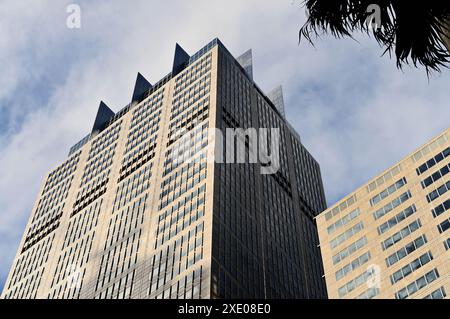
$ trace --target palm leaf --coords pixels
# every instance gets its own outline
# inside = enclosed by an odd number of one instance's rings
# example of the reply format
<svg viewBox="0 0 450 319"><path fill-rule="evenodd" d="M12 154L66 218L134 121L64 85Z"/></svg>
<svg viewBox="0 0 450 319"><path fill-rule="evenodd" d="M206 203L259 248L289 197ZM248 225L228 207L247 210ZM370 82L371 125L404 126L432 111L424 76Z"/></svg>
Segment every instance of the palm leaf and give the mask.
<svg viewBox="0 0 450 319"><path fill-rule="evenodd" d="M446 38L445 34L450 35L449 23L450 19L450 1L429 1L418 4L404 0L380 0L376 1L370 0L306 0L304 3L309 12L308 19L300 31L299 38L304 37L313 45L313 37L317 38L321 33L330 33L337 38L350 37L355 31L371 32L369 25L366 21L372 12L367 12L369 5L374 4L378 5L380 9L381 27L372 31L375 38L381 46L386 48L384 53L395 53L397 61L397 67L400 68L405 64L412 62L414 66L423 65L428 74L430 70L439 71L448 65L450 56L446 43Z"/></svg>

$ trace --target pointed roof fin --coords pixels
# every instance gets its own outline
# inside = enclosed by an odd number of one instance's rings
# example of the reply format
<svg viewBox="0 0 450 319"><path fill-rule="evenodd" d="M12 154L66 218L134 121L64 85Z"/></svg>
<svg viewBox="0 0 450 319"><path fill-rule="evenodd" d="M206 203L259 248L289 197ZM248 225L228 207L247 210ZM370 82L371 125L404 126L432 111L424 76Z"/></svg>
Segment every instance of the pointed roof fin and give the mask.
<svg viewBox="0 0 450 319"><path fill-rule="evenodd" d="M102 100L99 106L97 114L92 131L93 136L94 135L101 132L105 128L108 123L115 115L115 114Z"/></svg>
<svg viewBox="0 0 450 319"><path fill-rule="evenodd" d="M275 106L284 119L285 117L285 109L282 86L279 86L277 87L267 94L267 96L272 102Z"/></svg>
<svg viewBox="0 0 450 319"><path fill-rule="evenodd" d="M190 57L188 53L177 43L176 46L172 72L172 76L175 76L181 72L189 62Z"/></svg>
<svg viewBox="0 0 450 319"><path fill-rule="evenodd" d="M236 59L238 62L244 69L250 78L253 80L253 62L252 49L250 49L244 53Z"/></svg>
<svg viewBox="0 0 450 319"><path fill-rule="evenodd" d="M140 102L142 99L145 92L149 91L152 87L152 86L148 80L140 73L139 72L137 76L131 103L132 102Z"/></svg>

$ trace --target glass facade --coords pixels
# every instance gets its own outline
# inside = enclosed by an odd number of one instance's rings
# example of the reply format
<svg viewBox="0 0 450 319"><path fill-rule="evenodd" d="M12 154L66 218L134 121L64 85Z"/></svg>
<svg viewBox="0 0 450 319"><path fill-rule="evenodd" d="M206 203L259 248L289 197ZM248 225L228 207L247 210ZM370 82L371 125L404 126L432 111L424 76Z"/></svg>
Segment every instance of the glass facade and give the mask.
<svg viewBox="0 0 450 319"><path fill-rule="evenodd" d="M326 298L315 218L325 208L325 200L319 165L300 142L297 134L255 84L249 75L216 38L189 59L178 46L175 72L168 75L116 114L104 119L104 125L74 146L67 161L48 175L36 204L2 296L6 298L85 298L108 299L143 298L170 299L187 298ZM208 162L208 150L217 142L211 139L211 127L225 131L229 128L275 128L280 130L280 167L275 174L261 175L262 163L223 164ZM187 135L189 139L181 150L180 144ZM246 157L250 154L247 144Z"/></svg>

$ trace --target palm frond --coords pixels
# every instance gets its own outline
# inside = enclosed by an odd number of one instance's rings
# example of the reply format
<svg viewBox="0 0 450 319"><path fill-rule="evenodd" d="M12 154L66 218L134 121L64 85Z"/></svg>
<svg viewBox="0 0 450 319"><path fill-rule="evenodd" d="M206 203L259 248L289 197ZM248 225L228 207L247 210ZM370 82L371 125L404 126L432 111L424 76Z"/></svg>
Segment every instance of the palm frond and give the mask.
<svg viewBox="0 0 450 319"><path fill-rule="evenodd" d="M313 45L313 37L317 38L320 33L331 33L335 38L352 37L353 32L362 31L368 33L372 32L376 40L385 49L384 53L395 53L398 68L411 62L417 67L422 64L428 73L432 70L438 72L449 64L449 50L446 46L446 34L450 36L450 1L435 1L431 0L418 4L410 1L394 0L306 0L304 4L309 12L308 20L300 30L299 41L304 37ZM367 21L373 12L367 12L370 5L377 4L380 10L381 26L375 29L371 29Z"/></svg>

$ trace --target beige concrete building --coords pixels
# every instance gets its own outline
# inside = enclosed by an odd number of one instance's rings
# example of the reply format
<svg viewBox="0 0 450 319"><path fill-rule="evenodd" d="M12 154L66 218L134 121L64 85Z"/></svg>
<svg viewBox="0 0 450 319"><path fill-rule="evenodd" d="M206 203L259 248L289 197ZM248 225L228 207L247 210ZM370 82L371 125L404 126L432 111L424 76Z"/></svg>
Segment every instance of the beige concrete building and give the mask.
<svg viewBox="0 0 450 319"><path fill-rule="evenodd" d="M131 103L116 114L101 103L92 133L75 145L65 161L48 175L41 189L2 294L3 298L289 298L326 298L326 292L314 217L326 207L319 165L301 144L299 136L286 122L279 88L274 103L253 83L251 50L236 60L216 38L191 57L177 44L172 72L153 86L139 73ZM262 163L223 164L207 161L207 150L216 150L217 139L210 139L208 128L278 128L281 132L280 151L281 165L276 174L261 175ZM187 148L179 148L180 132L190 137ZM188 161L177 161L180 150Z"/></svg>
<svg viewBox="0 0 450 319"><path fill-rule="evenodd" d="M398 163L353 192L318 216L317 221L322 255L329 298L381 298L385 299L424 298L448 298L450 289L450 128Z"/></svg>

